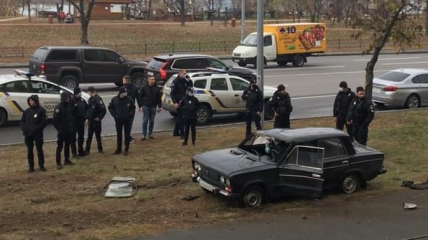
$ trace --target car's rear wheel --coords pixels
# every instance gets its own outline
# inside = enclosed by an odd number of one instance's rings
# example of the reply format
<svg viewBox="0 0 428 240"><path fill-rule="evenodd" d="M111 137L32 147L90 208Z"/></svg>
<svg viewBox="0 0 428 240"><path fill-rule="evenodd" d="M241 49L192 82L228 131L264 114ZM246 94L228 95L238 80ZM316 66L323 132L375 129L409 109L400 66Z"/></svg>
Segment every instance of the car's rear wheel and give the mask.
<svg viewBox="0 0 428 240"><path fill-rule="evenodd" d="M255 75L245 75L241 77L249 81L257 79Z"/></svg>
<svg viewBox="0 0 428 240"><path fill-rule="evenodd" d="M354 173L353 173L345 176L342 181L342 188L343 192L347 194L351 194L355 192L359 189L360 183L360 179L358 175Z"/></svg>
<svg viewBox="0 0 428 240"><path fill-rule="evenodd" d="M200 109L197 112L197 124L202 125L206 124L208 121L211 115L211 112L210 107L206 106L207 105L202 105Z"/></svg>
<svg viewBox="0 0 428 240"><path fill-rule="evenodd" d="M254 60L254 65L253 63L255 69L256 67L257 69L257 60L258 62L257 57L255 57ZM267 64L267 61L265 57L264 59L264 66L268 65Z"/></svg>
<svg viewBox="0 0 428 240"><path fill-rule="evenodd" d="M418 108L420 105L420 99L418 95L414 94L410 95L407 99L405 103L405 108Z"/></svg>
<svg viewBox="0 0 428 240"><path fill-rule="evenodd" d="M72 75L66 75L62 77L61 81L61 85L70 89L73 89L78 86L78 78L76 76Z"/></svg>
<svg viewBox="0 0 428 240"><path fill-rule="evenodd" d="M245 207L252 208L257 208L261 206L263 202L264 198L264 194L265 194L263 190L260 186L249 186L245 191L242 197L242 203L243 203Z"/></svg>
<svg viewBox="0 0 428 240"><path fill-rule="evenodd" d="M140 87L146 84L144 76L144 73L142 72L136 72L131 75L131 82L137 86L138 87Z"/></svg>
<svg viewBox="0 0 428 240"><path fill-rule="evenodd" d="M0 127L4 125L7 121L7 113L4 109L0 109Z"/></svg>
<svg viewBox="0 0 428 240"><path fill-rule="evenodd" d="M242 67L246 67L247 63L243 62L238 62L238 66Z"/></svg>
<svg viewBox="0 0 428 240"><path fill-rule="evenodd" d="M305 61L303 56L300 54L296 55L295 56L293 62L292 60L292 65L295 67L301 67L303 66Z"/></svg>

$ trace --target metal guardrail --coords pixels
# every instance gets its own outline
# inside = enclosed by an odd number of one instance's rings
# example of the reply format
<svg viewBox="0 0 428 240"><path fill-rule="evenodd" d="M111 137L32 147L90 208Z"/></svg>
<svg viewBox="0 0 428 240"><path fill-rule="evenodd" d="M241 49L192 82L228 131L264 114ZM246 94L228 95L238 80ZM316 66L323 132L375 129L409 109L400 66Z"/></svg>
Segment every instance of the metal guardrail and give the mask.
<svg viewBox="0 0 428 240"><path fill-rule="evenodd" d="M122 45L124 44L104 45L96 45L98 46L112 49L125 56L140 57L150 57L157 54L178 53L186 53L190 52L195 53L216 54L231 54L233 50L240 43L235 41L222 41L192 42L178 42L156 43L145 43ZM327 51L330 52L362 51L366 50L369 40L365 39L336 39L334 40L328 40L327 45ZM25 47L0 47L0 59L12 58L29 59L33 53L37 49ZM408 49L417 50L428 49L428 42L423 41L417 46ZM387 43L384 49L394 49L394 45Z"/></svg>

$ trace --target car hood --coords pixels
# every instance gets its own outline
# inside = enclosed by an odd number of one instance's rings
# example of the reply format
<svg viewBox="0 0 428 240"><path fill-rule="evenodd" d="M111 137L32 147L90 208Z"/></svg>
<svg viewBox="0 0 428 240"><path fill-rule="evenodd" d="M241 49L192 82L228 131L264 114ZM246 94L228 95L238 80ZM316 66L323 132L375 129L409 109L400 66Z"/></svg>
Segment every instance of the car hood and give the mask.
<svg viewBox="0 0 428 240"><path fill-rule="evenodd" d="M252 74L256 75L256 72L253 70L248 68L237 66L230 66L228 71L229 73L237 75L236 73L240 73L240 75L249 74L249 75Z"/></svg>
<svg viewBox="0 0 428 240"><path fill-rule="evenodd" d="M229 148L227 149L215 150L207 152L194 156L193 159L196 162L206 167L207 167L227 176L229 176L235 172L245 170L261 167L269 165L269 164L260 160L255 156L244 151L236 148Z"/></svg>
<svg viewBox="0 0 428 240"><path fill-rule="evenodd" d="M144 67L149 63L145 61L132 60L128 60L128 58L125 63L128 64L136 64L134 65L138 64L142 65Z"/></svg>

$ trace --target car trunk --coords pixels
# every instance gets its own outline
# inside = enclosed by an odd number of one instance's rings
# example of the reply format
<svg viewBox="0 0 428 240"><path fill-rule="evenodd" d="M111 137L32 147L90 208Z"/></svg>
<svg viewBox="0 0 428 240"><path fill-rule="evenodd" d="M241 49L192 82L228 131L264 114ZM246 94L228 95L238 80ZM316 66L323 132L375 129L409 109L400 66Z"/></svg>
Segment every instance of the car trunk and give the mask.
<svg viewBox="0 0 428 240"><path fill-rule="evenodd" d="M29 69L30 73L32 73L36 75L41 75L45 74L44 71L44 64L43 66L44 57L47 56L49 50L45 48L38 48L31 57L29 63Z"/></svg>

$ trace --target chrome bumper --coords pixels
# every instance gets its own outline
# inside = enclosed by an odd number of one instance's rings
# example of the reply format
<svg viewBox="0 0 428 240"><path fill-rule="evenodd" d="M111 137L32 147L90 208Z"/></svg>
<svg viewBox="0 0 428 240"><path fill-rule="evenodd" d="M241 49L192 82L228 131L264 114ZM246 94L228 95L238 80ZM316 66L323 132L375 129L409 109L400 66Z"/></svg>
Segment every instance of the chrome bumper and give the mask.
<svg viewBox="0 0 428 240"><path fill-rule="evenodd" d="M198 182L200 187L205 189L215 194L220 194L226 197L231 198L236 196L236 194L230 193L223 189L221 189L203 180L198 176L195 174L193 173L191 174L192 182Z"/></svg>

